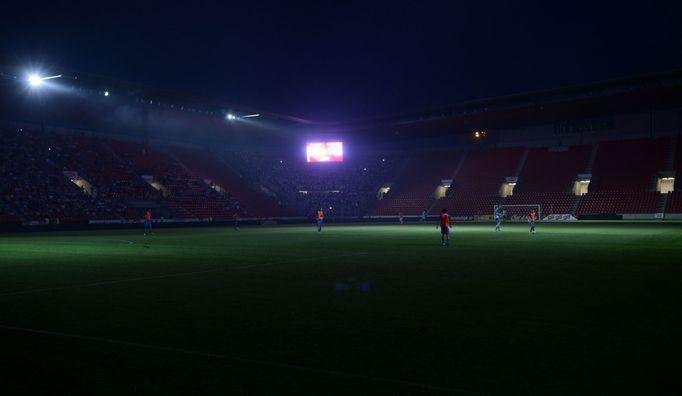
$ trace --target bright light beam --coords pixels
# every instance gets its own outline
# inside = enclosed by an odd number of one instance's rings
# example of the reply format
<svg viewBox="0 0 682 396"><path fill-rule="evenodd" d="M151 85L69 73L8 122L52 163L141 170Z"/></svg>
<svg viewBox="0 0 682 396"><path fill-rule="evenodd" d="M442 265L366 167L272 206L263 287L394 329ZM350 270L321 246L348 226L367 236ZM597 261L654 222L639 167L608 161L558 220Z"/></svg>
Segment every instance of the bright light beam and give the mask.
<svg viewBox="0 0 682 396"><path fill-rule="evenodd" d="M41 77L37 75L33 74L28 77L28 81L31 86L36 87L42 85L44 81L58 78L62 77L62 74L58 75L42 77Z"/></svg>
<svg viewBox="0 0 682 396"><path fill-rule="evenodd" d="M242 116L242 118L253 118L258 117L261 115L257 113L255 114L250 114Z"/></svg>

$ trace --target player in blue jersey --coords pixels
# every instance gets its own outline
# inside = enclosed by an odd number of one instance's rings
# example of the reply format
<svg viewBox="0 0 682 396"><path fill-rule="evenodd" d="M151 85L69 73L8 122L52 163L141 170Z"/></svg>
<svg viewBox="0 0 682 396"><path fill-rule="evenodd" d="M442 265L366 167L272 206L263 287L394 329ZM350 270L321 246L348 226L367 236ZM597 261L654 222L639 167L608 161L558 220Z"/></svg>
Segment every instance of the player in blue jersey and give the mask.
<svg viewBox="0 0 682 396"><path fill-rule="evenodd" d="M495 231L498 232L502 231L501 226L501 216L498 210L495 213L495 222L496 226L495 227Z"/></svg>

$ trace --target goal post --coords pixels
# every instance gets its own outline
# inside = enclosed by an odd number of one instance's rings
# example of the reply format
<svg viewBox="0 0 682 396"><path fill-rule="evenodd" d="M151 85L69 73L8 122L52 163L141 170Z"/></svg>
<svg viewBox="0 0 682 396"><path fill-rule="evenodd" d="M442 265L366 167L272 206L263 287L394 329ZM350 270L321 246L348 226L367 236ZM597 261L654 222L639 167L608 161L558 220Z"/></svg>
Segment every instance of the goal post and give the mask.
<svg viewBox="0 0 682 396"><path fill-rule="evenodd" d="M537 204L521 204L507 205L501 204L503 205L494 205L494 214L498 214L503 215L506 219L513 220L525 220L527 215L534 209L537 214L537 219L542 219L542 209L541 205Z"/></svg>

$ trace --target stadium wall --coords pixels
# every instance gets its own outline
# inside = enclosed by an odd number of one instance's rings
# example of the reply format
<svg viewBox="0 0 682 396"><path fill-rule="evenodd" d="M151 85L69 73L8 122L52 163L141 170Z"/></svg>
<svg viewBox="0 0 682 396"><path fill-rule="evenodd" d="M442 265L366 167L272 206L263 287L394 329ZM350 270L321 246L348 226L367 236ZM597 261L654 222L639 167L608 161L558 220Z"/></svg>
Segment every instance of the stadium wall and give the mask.
<svg viewBox="0 0 682 396"><path fill-rule="evenodd" d="M678 134L682 129L682 108L674 108L654 111L603 116L563 121L551 124L505 129L490 130L486 144L502 147L509 147L521 145L528 147L547 147L559 145L569 146L594 143L605 140L671 136Z"/></svg>
<svg viewBox="0 0 682 396"><path fill-rule="evenodd" d="M487 138L478 141L472 138L472 132L478 128L472 124L470 133L452 133L442 136L423 138L418 137L410 140L387 140L378 144L370 143L365 146L384 150L388 149L396 151L408 149L412 151L429 151L435 148L451 150L466 150L477 146L498 147L512 147L516 146L535 147L570 146L595 143L606 140L670 136L678 134L682 129L682 108L672 108L645 112L612 114L576 119L569 119L549 124L529 125L524 127L487 129Z"/></svg>

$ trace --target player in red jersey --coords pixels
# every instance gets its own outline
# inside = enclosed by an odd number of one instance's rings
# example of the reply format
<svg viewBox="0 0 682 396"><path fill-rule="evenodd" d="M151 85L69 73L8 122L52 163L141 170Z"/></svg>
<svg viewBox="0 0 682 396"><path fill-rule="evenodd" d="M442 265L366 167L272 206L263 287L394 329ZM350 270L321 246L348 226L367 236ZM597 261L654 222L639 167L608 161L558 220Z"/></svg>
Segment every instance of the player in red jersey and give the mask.
<svg viewBox="0 0 682 396"><path fill-rule="evenodd" d="M150 234L154 233L152 231L152 220L151 209L148 209L145 214L144 221L144 234L147 235L148 233Z"/></svg>
<svg viewBox="0 0 682 396"><path fill-rule="evenodd" d="M445 207L444 207L440 216L440 220L441 238L443 246L449 246L450 221L450 218Z"/></svg>
<svg viewBox="0 0 682 396"><path fill-rule="evenodd" d="M324 214L322 208L321 208L317 211L316 216L316 220L318 232L321 232L324 218Z"/></svg>
<svg viewBox="0 0 682 396"><path fill-rule="evenodd" d="M535 234L535 230L536 214L535 210L533 208L527 218L530 228L529 233L531 234Z"/></svg>

